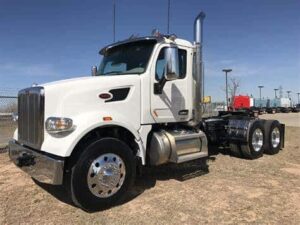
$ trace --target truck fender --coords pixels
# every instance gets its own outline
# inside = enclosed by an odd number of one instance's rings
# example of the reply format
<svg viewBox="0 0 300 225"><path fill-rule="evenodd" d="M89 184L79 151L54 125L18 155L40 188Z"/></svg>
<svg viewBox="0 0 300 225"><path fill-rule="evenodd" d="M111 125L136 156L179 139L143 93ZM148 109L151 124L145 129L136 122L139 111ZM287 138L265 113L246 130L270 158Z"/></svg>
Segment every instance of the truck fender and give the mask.
<svg viewBox="0 0 300 225"><path fill-rule="evenodd" d="M112 115L113 120L103 121L102 118L103 115L110 115L104 113L101 115L93 113L88 113L90 114L81 115L77 117L72 118L76 127L76 128L72 133L65 136L61 136L59 137L46 133L45 134L44 142L42 146L42 151L43 151L63 157L69 157L72 153L75 147L83 137L91 131L97 128L104 127L116 126L121 127L128 130L134 137L140 149L141 145L141 137L138 131L140 125L135 125L130 123L127 118L122 118L122 115ZM101 120L98 119L101 118Z"/></svg>

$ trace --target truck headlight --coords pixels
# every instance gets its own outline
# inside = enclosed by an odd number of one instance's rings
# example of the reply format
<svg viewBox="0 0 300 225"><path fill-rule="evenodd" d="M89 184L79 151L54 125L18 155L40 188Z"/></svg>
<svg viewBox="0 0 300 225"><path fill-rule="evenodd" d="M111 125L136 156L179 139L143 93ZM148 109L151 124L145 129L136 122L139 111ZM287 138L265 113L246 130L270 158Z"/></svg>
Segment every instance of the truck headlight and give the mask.
<svg viewBox="0 0 300 225"><path fill-rule="evenodd" d="M47 132L52 134L56 134L64 132L70 132L74 130L76 128L73 126L73 122L72 119L68 118L54 117L50 117L46 120L46 124L45 122Z"/></svg>

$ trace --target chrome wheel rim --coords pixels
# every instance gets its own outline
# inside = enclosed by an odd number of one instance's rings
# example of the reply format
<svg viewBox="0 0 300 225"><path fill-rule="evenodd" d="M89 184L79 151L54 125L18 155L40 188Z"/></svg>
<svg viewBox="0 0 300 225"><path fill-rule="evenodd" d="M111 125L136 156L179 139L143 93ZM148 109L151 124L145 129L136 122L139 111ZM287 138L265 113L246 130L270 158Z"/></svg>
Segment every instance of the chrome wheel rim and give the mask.
<svg viewBox="0 0 300 225"><path fill-rule="evenodd" d="M92 162L89 169L87 176L87 181L89 189L92 194L100 198L107 198L115 194L122 186L124 182L126 173L124 161L117 155L112 153L107 153L102 155L101 155Z"/></svg>
<svg viewBox="0 0 300 225"><path fill-rule="evenodd" d="M276 127L272 130L271 135L271 141L273 148L279 147L278 146L280 142L280 132L278 128L279 127Z"/></svg>
<svg viewBox="0 0 300 225"><path fill-rule="evenodd" d="M260 128L256 128L258 129L255 129L252 135L252 144L254 151L258 152L259 151L260 151L263 145L263 133L261 129Z"/></svg>

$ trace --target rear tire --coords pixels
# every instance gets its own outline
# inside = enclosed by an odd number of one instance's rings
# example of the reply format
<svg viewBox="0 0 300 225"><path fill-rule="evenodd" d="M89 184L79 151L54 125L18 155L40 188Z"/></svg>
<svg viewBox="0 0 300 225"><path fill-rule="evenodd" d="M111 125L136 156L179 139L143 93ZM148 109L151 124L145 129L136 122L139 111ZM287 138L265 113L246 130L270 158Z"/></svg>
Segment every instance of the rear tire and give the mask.
<svg viewBox="0 0 300 225"><path fill-rule="evenodd" d="M104 138L94 142L85 148L81 156L72 169L71 178L71 196L74 203L80 207L87 211L96 211L110 207L121 201L127 194L134 181L136 173L136 165L135 158L130 148L123 142L115 138Z"/></svg>
<svg viewBox="0 0 300 225"><path fill-rule="evenodd" d="M264 124L265 131L265 135L264 152L271 155L277 154L281 148L282 135L281 126L279 122L275 120L266 120Z"/></svg>
<svg viewBox="0 0 300 225"><path fill-rule="evenodd" d="M239 145L234 143L230 143L230 150L232 155L236 157L239 157L239 159L242 155L240 148L240 147Z"/></svg>
<svg viewBox="0 0 300 225"><path fill-rule="evenodd" d="M247 144L242 144L241 146L241 150L243 154L244 157L250 159L256 159L262 156L263 155L264 147L263 149L264 143L264 127L261 121L259 120L258 120L254 122L250 128L249 135L249 140Z"/></svg>

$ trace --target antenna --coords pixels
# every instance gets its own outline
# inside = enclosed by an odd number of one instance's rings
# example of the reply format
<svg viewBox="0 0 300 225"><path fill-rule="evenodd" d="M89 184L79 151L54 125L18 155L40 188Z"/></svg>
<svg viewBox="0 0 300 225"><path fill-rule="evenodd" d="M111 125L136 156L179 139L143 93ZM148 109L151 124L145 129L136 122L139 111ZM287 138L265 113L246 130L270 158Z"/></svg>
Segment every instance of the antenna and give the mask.
<svg viewBox="0 0 300 225"><path fill-rule="evenodd" d="M115 42L115 21L116 7L115 0L113 0L113 42Z"/></svg>
<svg viewBox="0 0 300 225"><path fill-rule="evenodd" d="M167 34L169 34L170 22L170 0L168 0L167 17L168 15L167 22Z"/></svg>

